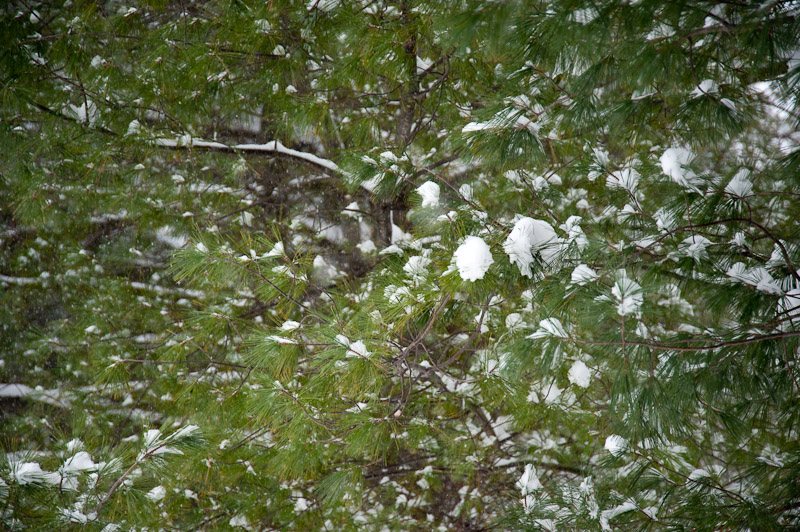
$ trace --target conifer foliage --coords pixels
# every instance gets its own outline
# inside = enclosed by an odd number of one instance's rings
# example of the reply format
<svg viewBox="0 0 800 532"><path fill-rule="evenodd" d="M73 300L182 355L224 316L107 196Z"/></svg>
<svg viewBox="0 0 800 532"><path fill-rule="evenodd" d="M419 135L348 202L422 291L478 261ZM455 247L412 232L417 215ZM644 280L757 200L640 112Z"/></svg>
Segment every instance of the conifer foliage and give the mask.
<svg viewBox="0 0 800 532"><path fill-rule="evenodd" d="M598 530L772 530L800 528L800 153L799 146L800 3L793 1L748 2L567 0L505 1L336 0L21 3L0 7L3 46L0 55L0 230L0 528L11 530Z"/></svg>

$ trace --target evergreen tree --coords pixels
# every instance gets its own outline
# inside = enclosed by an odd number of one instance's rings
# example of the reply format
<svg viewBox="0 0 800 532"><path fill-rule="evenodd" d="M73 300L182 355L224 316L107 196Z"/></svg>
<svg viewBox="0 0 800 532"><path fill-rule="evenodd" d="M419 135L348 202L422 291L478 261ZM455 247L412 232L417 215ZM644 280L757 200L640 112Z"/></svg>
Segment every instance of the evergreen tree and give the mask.
<svg viewBox="0 0 800 532"><path fill-rule="evenodd" d="M279 0L261 3L213 1L14 3L0 9L4 45L0 61L2 236L0 242L0 396L4 458L0 463L0 520L9 530L653 530L789 530L800 526L800 402L800 275L798 2L761 3L555 0L535 2Z"/></svg>

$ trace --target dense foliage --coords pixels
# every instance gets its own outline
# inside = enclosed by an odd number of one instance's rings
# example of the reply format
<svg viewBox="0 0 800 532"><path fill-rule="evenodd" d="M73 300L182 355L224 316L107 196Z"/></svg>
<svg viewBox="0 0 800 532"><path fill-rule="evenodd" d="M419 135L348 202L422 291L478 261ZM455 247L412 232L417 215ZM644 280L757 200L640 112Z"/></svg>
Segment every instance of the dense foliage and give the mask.
<svg viewBox="0 0 800 532"><path fill-rule="evenodd" d="M800 527L800 272L800 114L796 98L800 76L800 3L793 1L748 2L567 0L517 1L301 1L73 2L22 2L0 7L0 177L0 445L0 528L12 530L707 530L774 530Z"/></svg>

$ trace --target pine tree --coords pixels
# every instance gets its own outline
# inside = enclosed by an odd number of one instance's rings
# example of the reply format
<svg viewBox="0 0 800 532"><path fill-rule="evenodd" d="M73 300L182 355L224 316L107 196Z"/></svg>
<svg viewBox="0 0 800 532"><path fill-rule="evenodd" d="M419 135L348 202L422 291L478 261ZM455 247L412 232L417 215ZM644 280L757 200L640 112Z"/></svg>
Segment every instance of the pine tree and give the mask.
<svg viewBox="0 0 800 532"><path fill-rule="evenodd" d="M800 221L798 3L606 1L460 2L285 0L269 2L17 3L0 9L2 20L2 233L0 263L0 383L4 461L0 461L0 519L9 530L612 530L796 529L800 523L798 420L800 311Z"/></svg>

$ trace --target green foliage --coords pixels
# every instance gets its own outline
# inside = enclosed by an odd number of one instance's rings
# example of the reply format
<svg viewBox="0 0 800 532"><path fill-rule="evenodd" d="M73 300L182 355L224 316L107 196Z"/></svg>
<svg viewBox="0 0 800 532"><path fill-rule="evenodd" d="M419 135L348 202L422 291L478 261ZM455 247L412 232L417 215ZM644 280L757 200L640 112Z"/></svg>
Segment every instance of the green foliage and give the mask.
<svg viewBox="0 0 800 532"><path fill-rule="evenodd" d="M541 2L275 1L260 3L211 0L193 3L15 2L0 9L0 141L7 156L0 159L0 444L0 528L12 530L655 530L772 530L797 528L800 521L798 422L800 331L800 180L797 93L800 24L796 2L751 3L550 0Z"/></svg>

